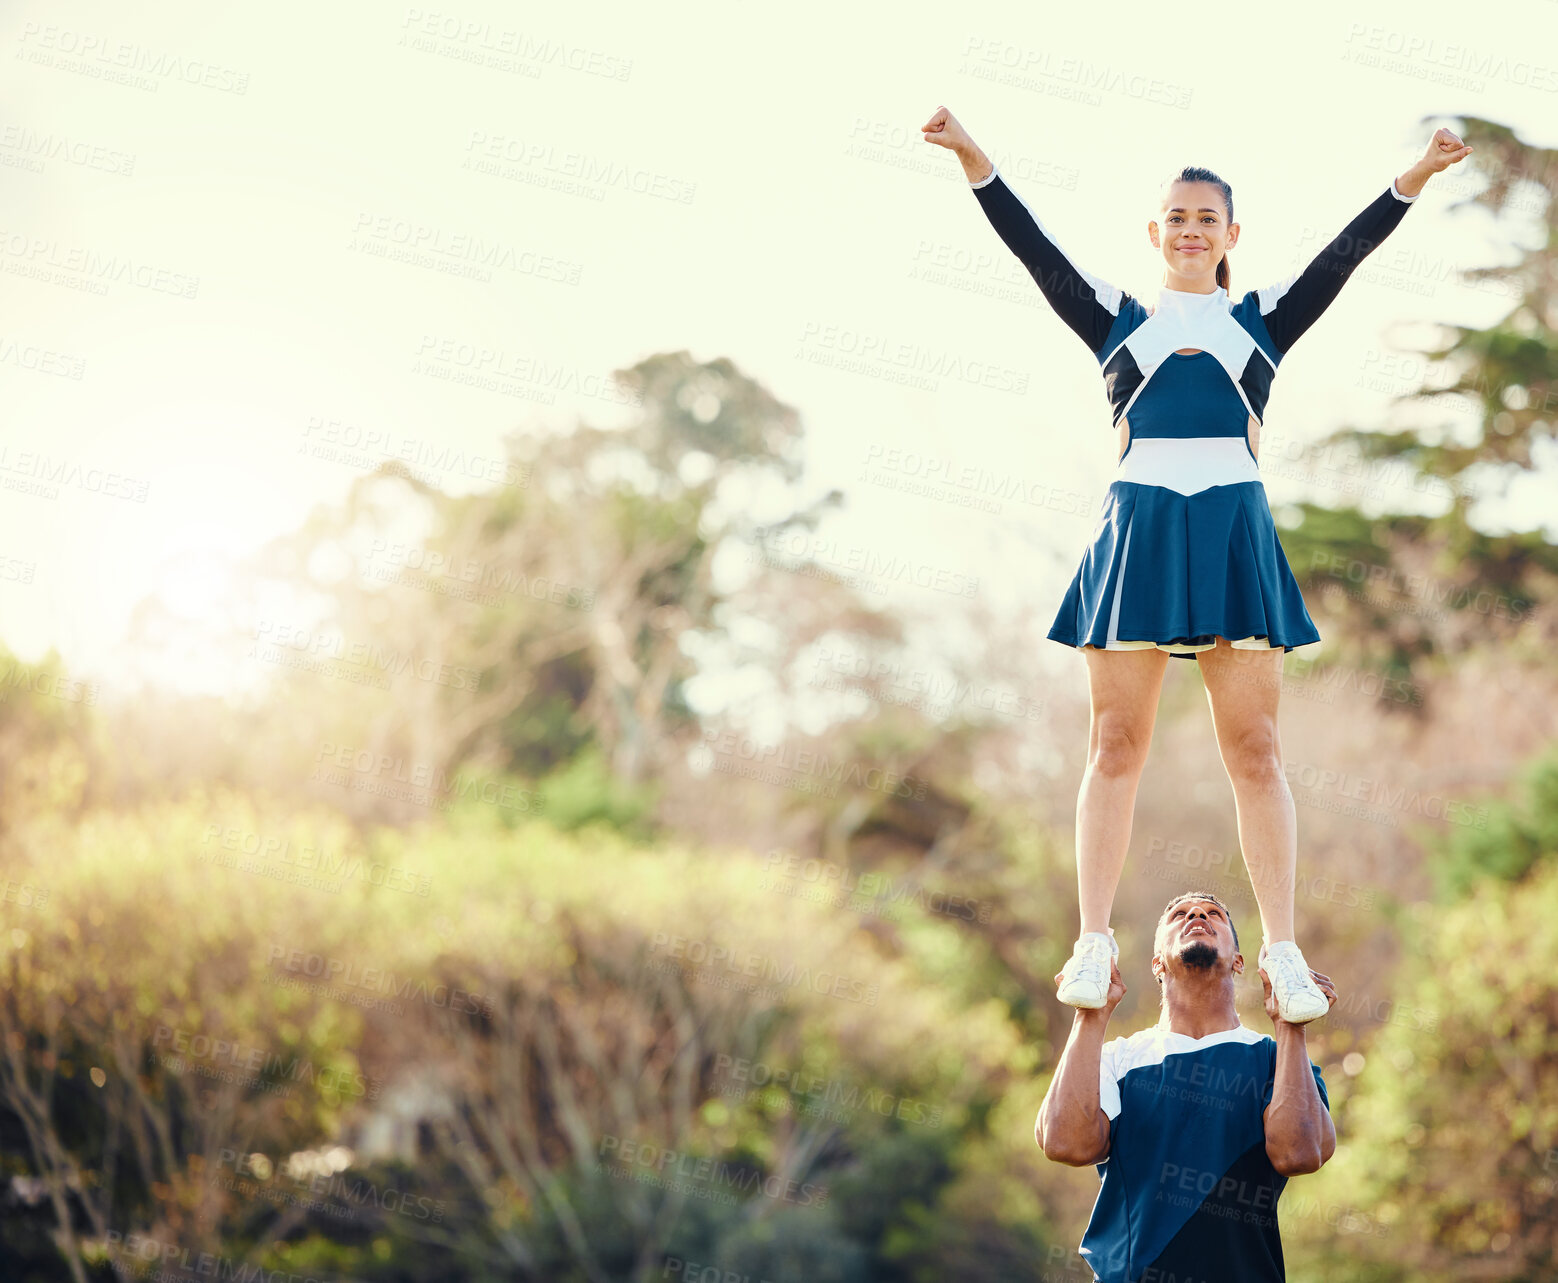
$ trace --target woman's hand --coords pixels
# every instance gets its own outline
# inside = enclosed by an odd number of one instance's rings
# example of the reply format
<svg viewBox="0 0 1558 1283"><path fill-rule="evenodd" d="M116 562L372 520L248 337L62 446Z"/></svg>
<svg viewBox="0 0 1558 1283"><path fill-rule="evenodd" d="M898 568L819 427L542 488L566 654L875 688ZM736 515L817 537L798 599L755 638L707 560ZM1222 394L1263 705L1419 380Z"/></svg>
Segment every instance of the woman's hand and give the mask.
<svg viewBox="0 0 1558 1283"><path fill-rule="evenodd" d="M971 137L945 106L938 108L928 122L921 127L926 141L949 149L959 154L973 145Z"/></svg>
<svg viewBox="0 0 1558 1283"><path fill-rule="evenodd" d="M993 172L993 164L949 111L942 105L922 128L925 140L953 151L958 157L967 178L971 184L983 183Z"/></svg>
<svg viewBox="0 0 1558 1283"><path fill-rule="evenodd" d="M1422 160L1418 163L1431 173L1441 172L1471 153L1473 148L1464 144L1456 134L1445 128L1439 128L1429 143Z"/></svg>
<svg viewBox="0 0 1558 1283"><path fill-rule="evenodd" d="M1395 180L1396 187L1402 196L1412 200L1421 193L1430 177L1463 159L1474 150L1447 128L1439 128L1430 141L1423 157Z"/></svg>

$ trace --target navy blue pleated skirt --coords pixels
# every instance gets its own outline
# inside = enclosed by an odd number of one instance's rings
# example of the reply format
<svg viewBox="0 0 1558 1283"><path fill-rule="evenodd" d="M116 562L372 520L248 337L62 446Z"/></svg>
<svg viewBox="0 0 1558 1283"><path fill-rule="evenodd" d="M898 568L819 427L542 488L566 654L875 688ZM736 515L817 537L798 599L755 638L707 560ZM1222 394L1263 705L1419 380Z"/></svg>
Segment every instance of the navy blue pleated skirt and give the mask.
<svg viewBox="0 0 1558 1283"><path fill-rule="evenodd" d="M1263 484L1255 481L1215 486L1189 496L1161 486L1111 482L1095 536L1064 598L1048 636L1066 645L1126 649L1154 646L1185 658L1214 645L1219 637L1244 648L1288 650L1320 640L1279 541Z"/></svg>

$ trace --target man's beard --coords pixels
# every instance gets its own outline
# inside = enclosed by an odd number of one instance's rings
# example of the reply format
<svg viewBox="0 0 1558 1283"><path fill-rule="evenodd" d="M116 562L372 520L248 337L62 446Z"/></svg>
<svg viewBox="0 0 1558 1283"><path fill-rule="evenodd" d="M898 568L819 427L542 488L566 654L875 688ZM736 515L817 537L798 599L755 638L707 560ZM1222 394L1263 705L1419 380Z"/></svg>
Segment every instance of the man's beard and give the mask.
<svg viewBox="0 0 1558 1283"><path fill-rule="evenodd" d="M1217 963L1219 956L1217 949L1204 940L1196 940L1187 944L1182 948L1179 959L1187 968L1202 970L1209 970Z"/></svg>

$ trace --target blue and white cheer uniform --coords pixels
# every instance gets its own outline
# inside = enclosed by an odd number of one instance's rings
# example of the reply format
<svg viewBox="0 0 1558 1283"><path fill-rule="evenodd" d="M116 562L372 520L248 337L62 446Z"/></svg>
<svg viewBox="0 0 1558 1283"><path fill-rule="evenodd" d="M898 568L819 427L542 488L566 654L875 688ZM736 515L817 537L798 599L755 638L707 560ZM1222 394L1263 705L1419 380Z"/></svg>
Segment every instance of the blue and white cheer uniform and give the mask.
<svg viewBox="0 0 1558 1283"><path fill-rule="evenodd" d="M1234 305L1223 286L1202 294L1160 288L1151 313L1138 299L1077 266L997 169L970 186L996 231L1030 273L1057 314L1084 341L1100 365L1115 427L1126 425L1129 441L1104 502L1097 528L1048 636L1063 644L1121 650L1158 648L1183 658L1213 647L1220 636L1239 648L1289 650L1320 639L1280 544L1248 434L1262 419L1277 368L1284 355L1336 297L1349 274L1399 223L1411 201L1391 182L1311 263L1278 284L1245 293Z"/></svg>
<svg viewBox="0 0 1558 1283"><path fill-rule="evenodd" d="M1106 1043L1100 1057L1100 1106L1110 1123L1110 1153L1097 1167L1102 1183L1079 1250L1097 1280L1109 1283L1279 1283L1286 1278L1277 1206L1288 1180L1274 1169L1266 1152L1264 1112L1274 1097L1277 1057L1276 1041L1241 1024L1197 1039L1158 1025ZM1328 1092L1319 1066L1309 1063L1321 1103L1329 1109Z"/></svg>

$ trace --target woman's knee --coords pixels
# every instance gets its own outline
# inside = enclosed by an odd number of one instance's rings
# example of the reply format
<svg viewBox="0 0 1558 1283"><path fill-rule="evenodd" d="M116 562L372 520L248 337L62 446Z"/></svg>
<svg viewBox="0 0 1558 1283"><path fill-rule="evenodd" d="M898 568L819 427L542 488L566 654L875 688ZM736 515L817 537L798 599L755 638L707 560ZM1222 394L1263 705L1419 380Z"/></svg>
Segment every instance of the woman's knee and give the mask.
<svg viewBox="0 0 1558 1283"><path fill-rule="evenodd" d="M1240 728L1229 736L1222 753L1228 772L1233 781L1274 788L1279 786L1284 779L1274 722L1263 720Z"/></svg>
<svg viewBox="0 0 1558 1283"><path fill-rule="evenodd" d="M1144 766L1150 742L1151 726L1131 717L1102 714L1097 719L1090 741L1089 768L1096 774L1112 777L1128 777L1139 774Z"/></svg>

